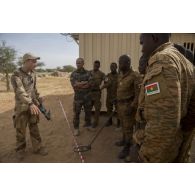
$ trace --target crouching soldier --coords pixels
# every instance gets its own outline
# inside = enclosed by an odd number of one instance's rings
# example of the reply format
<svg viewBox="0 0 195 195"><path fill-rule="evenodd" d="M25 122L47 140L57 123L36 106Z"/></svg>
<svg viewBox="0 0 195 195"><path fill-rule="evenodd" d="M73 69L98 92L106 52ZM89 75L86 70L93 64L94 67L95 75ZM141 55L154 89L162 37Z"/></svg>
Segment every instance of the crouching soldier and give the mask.
<svg viewBox="0 0 195 195"><path fill-rule="evenodd" d="M26 145L26 130L27 124L29 128L31 140L34 153L42 155L47 155L48 153L45 147L42 146L42 142L38 127L39 117L40 112L38 107L40 99L36 87L36 76L34 70L36 66L37 60L41 58L36 57L29 53L26 53L23 57L23 66L14 72L11 77L11 81L15 94L15 113L13 117L14 121L14 126L16 129L16 156L18 160L22 160L24 158Z"/></svg>

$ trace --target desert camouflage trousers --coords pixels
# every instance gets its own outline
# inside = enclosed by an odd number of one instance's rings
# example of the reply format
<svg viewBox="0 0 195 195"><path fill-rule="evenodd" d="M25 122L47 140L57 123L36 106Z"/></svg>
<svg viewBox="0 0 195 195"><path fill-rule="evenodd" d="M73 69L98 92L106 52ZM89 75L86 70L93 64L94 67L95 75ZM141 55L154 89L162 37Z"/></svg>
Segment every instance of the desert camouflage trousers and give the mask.
<svg viewBox="0 0 195 195"><path fill-rule="evenodd" d="M33 151L35 152L39 150L41 146L41 137L39 131L38 125L37 124L39 121L39 116L33 115L30 114L30 111L27 111L23 112L14 116L13 118L14 126L16 129L16 151L23 150L26 148L26 129L28 125L30 133L30 138L32 143Z"/></svg>

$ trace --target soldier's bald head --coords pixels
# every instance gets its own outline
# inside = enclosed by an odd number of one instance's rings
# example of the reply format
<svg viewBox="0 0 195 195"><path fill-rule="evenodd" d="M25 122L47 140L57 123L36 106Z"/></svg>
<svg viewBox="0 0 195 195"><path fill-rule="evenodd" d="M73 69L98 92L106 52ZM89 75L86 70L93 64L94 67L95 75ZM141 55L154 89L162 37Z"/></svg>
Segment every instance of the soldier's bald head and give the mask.
<svg viewBox="0 0 195 195"><path fill-rule="evenodd" d="M153 51L163 44L169 42L169 41L171 34L169 33L142 33L140 36L140 43L142 46L142 51L145 56L150 56Z"/></svg>
<svg viewBox="0 0 195 195"><path fill-rule="evenodd" d="M119 67L120 71L124 72L130 69L131 65L131 58L127 55L121 55L119 58Z"/></svg>
<svg viewBox="0 0 195 195"><path fill-rule="evenodd" d="M174 44L174 47L182 54L193 64L194 62L194 57L192 52L184 47L184 46L178 44Z"/></svg>
<svg viewBox="0 0 195 195"><path fill-rule="evenodd" d="M129 56L127 55L121 55L119 58L119 64L125 64L130 66L131 64L131 60Z"/></svg>
<svg viewBox="0 0 195 195"><path fill-rule="evenodd" d="M172 45L179 51L179 52L185 56L186 55L186 51L185 47L184 47L181 45L175 43L175 44Z"/></svg>
<svg viewBox="0 0 195 195"><path fill-rule="evenodd" d="M117 63L113 62L110 64L110 69L112 73L116 73L117 71Z"/></svg>

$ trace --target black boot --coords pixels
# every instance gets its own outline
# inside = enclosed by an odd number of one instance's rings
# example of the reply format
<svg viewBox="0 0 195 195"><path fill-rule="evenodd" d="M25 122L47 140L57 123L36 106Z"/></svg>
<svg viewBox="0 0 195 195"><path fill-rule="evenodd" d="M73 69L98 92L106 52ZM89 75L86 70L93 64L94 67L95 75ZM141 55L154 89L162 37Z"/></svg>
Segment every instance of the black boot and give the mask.
<svg viewBox="0 0 195 195"><path fill-rule="evenodd" d="M107 123L106 126L107 127L112 125L112 118L110 118Z"/></svg>
<svg viewBox="0 0 195 195"><path fill-rule="evenodd" d="M118 157L119 159L123 159L127 157L129 155L130 147L130 142L126 143L125 144L125 145L121 151L120 153L119 151Z"/></svg>

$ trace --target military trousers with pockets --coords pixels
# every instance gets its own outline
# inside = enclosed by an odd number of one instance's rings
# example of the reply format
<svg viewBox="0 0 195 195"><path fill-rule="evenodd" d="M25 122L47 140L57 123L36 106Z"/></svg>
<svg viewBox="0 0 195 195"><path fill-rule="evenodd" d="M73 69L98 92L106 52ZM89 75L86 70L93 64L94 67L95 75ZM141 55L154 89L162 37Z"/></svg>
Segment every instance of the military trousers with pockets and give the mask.
<svg viewBox="0 0 195 195"><path fill-rule="evenodd" d="M123 136L126 142L132 142L133 130L135 123L135 115L136 111L133 110L130 114L130 109L131 109L130 107L131 103L129 102L124 103L124 102L122 103L117 103L117 106L118 116L120 120L122 129Z"/></svg>
<svg viewBox="0 0 195 195"><path fill-rule="evenodd" d="M101 105L101 91L99 90L97 91L93 91L91 92L92 102L92 108L94 105L95 110L94 121L95 124L98 124L99 123L99 119L101 107L102 103Z"/></svg>
<svg viewBox="0 0 195 195"><path fill-rule="evenodd" d="M91 124L91 100L74 100L73 105L73 122L74 128L77 128L75 129L79 128L80 121L80 117L81 109L84 108L85 116L85 123L87 124Z"/></svg>
<svg viewBox="0 0 195 195"><path fill-rule="evenodd" d="M35 152L39 150L41 146L41 141L42 143L41 137L39 131L38 124L39 120L39 116L35 115L31 115L30 111L27 111L23 112L14 116L14 126L16 129L16 151L23 150L26 148L26 129L28 125L30 133L30 138L32 143L33 151Z"/></svg>

